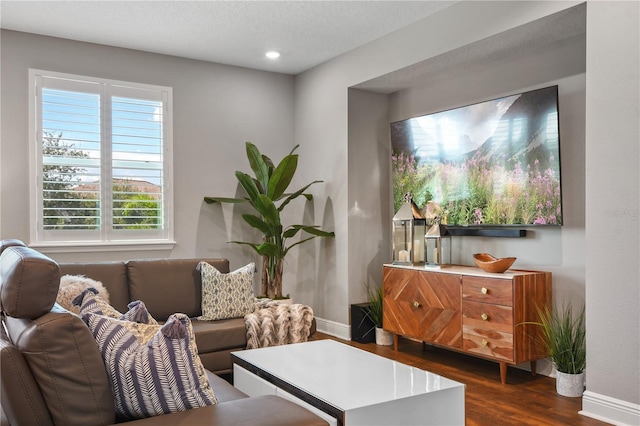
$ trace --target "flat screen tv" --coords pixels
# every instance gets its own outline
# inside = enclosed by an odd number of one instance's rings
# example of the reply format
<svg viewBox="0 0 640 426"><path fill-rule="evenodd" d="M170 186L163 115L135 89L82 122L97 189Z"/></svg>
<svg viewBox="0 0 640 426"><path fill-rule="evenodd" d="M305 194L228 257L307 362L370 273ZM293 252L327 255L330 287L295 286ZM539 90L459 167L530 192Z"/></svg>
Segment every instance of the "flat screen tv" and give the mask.
<svg viewBox="0 0 640 426"><path fill-rule="evenodd" d="M394 211L398 211L406 193L410 192L416 205L425 212L427 218L439 217L442 223L452 226L493 227L535 225L562 225L559 124L558 115L558 86L552 86L458 108L391 123L392 169Z"/></svg>

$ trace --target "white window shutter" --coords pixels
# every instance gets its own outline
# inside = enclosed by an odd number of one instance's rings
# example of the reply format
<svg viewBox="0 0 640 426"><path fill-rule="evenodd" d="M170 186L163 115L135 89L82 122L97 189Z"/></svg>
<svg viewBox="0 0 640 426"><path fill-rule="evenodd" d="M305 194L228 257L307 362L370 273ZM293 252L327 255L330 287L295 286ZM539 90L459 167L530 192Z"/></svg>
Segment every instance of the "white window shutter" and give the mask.
<svg viewBox="0 0 640 426"><path fill-rule="evenodd" d="M31 70L36 88L34 115L36 166L36 195L35 210L32 214L36 224L36 243L97 241L104 242L169 241L172 237L170 180L171 160L171 133L164 130L171 127L171 88L110 81Z"/></svg>

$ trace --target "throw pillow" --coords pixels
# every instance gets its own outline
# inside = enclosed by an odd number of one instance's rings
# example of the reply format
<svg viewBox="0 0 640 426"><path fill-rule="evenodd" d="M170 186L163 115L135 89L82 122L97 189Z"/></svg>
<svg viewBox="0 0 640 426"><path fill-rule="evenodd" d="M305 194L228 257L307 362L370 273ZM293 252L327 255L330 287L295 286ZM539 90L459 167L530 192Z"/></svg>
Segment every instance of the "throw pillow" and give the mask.
<svg viewBox="0 0 640 426"><path fill-rule="evenodd" d="M71 275L67 274L60 277L60 284L56 300L58 304L67 310L78 314L80 309L72 304L73 299L86 289L91 287L97 290L100 297L109 304L109 293L100 281L97 281L82 275Z"/></svg>
<svg viewBox="0 0 640 426"><path fill-rule="evenodd" d="M157 322L148 311L144 302L137 300L128 304L128 311L123 314L114 308L107 302L100 297L95 288L88 288L75 297L71 303L79 308L78 312L81 316L86 313L94 313L100 315L104 315L112 318L139 323L157 325Z"/></svg>
<svg viewBox="0 0 640 426"><path fill-rule="evenodd" d="M201 407L216 404L217 400L207 378L206 372L197 353L197 348L191 322L187 315L178 313L171 315L164 325L150 325L118 320L110 317L93 313L86 313L81 316L91 331L101 352L112 386L118 420L131 420Z"/></svg>
<svg viewBox="0 0 640 426"><path fill-rule="evenodd" d="M202 314L197 320L214 320L234 318L240 318L252 311L255 299L253 292L253 278L255 266L253 262L228 274L221 273L216 268L205 262L199 262L198 267L201 273L202 283Z"/></svg>

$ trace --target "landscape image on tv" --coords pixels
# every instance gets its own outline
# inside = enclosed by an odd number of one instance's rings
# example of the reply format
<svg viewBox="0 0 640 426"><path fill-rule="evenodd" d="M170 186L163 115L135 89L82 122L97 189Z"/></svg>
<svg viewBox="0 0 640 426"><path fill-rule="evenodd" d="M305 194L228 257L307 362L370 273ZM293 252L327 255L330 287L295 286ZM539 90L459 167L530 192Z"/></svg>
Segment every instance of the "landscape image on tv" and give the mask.
<svg viewBox="0 0 640 426"><path fill-rule="evenodd" d="M463 226L542 225L562 225L558 107L557 85L454 109L391 123L392 169L394 211L398 211L406 193L411 192L414 201L428 219L438 217L443 224Z"/></svg>

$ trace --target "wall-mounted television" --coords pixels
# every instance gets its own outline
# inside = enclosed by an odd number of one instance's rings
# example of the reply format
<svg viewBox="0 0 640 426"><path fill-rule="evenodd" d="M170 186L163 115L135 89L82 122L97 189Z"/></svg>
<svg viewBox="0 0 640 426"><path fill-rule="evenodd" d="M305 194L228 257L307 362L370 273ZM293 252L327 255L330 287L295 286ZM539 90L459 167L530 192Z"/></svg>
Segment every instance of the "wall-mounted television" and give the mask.
<svg viewBox="0 0 640 426"><path fill-rule="evenodd" d="M560 166L560 147L558 105L558 86L553 86L391 123L392 169L394 212L399 209L406 193L410 192L416 205L425 212L427 218L438 216L448 226L487 227L538 225L562 225L562 208Z"/></svg>

